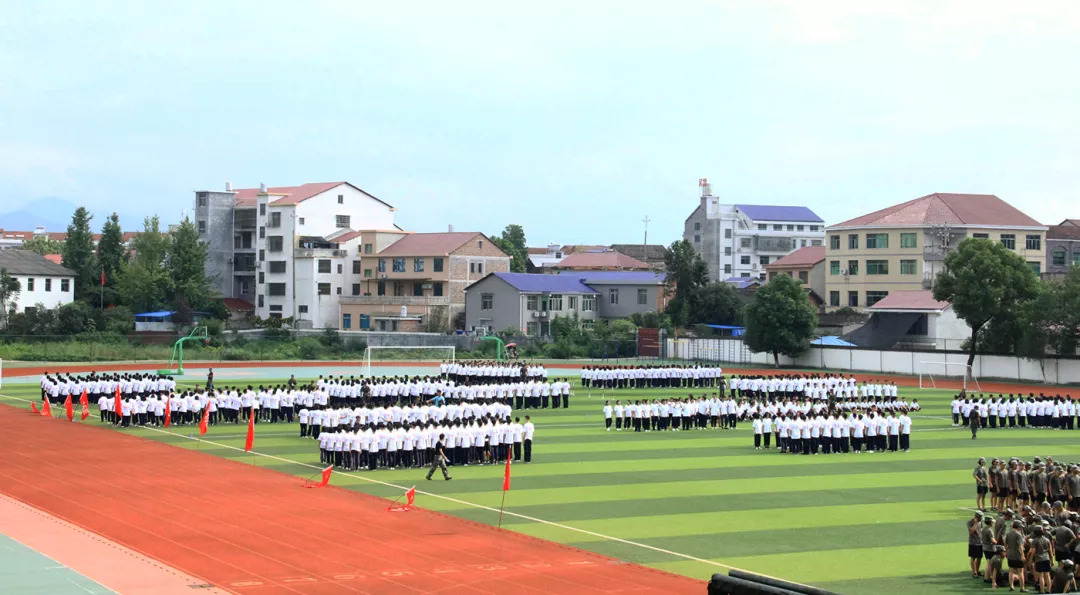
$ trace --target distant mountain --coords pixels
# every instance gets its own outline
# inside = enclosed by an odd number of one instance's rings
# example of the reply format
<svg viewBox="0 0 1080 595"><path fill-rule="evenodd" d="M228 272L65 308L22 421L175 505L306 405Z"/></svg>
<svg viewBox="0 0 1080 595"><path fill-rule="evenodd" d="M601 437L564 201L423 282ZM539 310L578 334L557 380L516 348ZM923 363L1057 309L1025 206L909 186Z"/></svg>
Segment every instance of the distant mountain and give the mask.
<svg viewBox="0 0 1080 595"><path fill-rule="evenodd" d="M44 226L47 232L65 232L71 216L77 207L74 203L58 197L43 197L31 201L17 210L8 213L0 214L0 228L7 230L32 231L38 226Z"/></svg>

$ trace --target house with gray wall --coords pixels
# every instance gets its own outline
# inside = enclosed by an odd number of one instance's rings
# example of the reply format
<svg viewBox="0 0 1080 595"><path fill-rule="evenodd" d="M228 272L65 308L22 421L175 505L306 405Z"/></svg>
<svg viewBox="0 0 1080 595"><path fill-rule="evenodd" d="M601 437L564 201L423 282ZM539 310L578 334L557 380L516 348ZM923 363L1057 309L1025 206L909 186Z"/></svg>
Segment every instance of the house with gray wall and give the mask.
<svg viewBox="0 0 1080 595"><path fill-rule="evenodd" d="M1046 236L1046 261L1045 278L1058 279L1062 278L1067 274L1071 267L1080 265L1080 220L1074 219L1066 219L1060 225L1049 226Z"/></svg>

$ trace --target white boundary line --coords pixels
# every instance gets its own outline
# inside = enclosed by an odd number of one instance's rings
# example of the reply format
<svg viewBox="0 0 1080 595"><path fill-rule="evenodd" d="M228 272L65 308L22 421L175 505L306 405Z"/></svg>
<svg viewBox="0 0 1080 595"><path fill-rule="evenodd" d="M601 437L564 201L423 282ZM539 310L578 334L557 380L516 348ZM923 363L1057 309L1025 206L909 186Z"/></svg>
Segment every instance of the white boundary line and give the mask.
<svg viewBox="0 0 1080 595"><path fill-rule="evenodd" d="M599 533L508 511L502 511L505 515L519 518L530 522L537 523L587 535L601 539L612 541L728 570L737 570L773 579L794 583L793 581L743 569L714 561L641 543ZM499 509L417 489L416 493L447 501L497 513ZM175 436L193 441L206 443L219 447L239 451L244 451L240 448L152 427L137 428ZM346 471L339 471L335 469L334 473L357 478L367 482L405 491L409 488ZM262 453L252 450L250 454L291 464L299 465L321 471L324 467L310 464ZM0 398L28 402L32 400L0 394Z"/></svg>

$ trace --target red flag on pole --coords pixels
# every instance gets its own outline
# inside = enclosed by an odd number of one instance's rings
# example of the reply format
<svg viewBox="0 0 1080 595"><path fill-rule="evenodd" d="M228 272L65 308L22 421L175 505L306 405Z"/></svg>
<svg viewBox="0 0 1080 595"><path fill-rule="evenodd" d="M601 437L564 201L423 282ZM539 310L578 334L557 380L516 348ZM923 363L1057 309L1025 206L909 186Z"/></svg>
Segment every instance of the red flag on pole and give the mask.
<svg viewBox="0 0 1080 595"><path fill-rule="evenodd" d="M73 421L74 414L73 407L72 399L69 393L66 398L64 403L66 415L69 421Z"/></svg>
<svg viewBox="0 0 1080 595"><path fill-rule="evenodd" d="M101 286L104 287L105 285L105 273L103 268L101 269L100 282Z"/></svg>
<svg viewBox="0 0 1080 595"><path fill-rule="evenodd" d="M511 445L507 445L507 456L504 474L503 491L509 491L511 486L511 462L512 450Z"/></svg>
<svg viewBox="0 0 1080 595"><path fill-rule="evenodd" d="M90 414L88 397L87 392L85 388L80 398L81 414L81 421L84 421Z"/></svg>
<svg viewBox="0 0 1080 595"><path fill-rule="evenodd" d="M116 417L116 421L118 422L122 420L122 401L120 387L118 383L115 390L114 407L114 413Z"/></svg>
<svg viewBox="0 0 1080 595"><path fill-rule="evenodd" d="M164 419L164 427L166 428L170 427L171 411L171 397L166 397Z"/></svg>
<svg viewBox="0 0 1080 595"><path fill-rule="evenodd" d="M205 406L199 425L200 436L207 433L208 429L209 403Z"/></svg>
<svg viewBox="0 0 1080 595"><path fill-rule="evenodd" d="M327 487L333 470L333 466L328 466L322 470L321 475L321 482L319 483L306 484L305 487L310 488L316 488Z"/></svg>
<svg viewBox="0 0 1080 595"><path fill-rule="evenodd" d="M254 427L255 421L254 410L252 406L249 416L249 421L247 434L245 444L245 452L252 450L254 442Z"/></svg>
<svg viewBox="0 0 1080 595"><path fill-rule="evenodd" d="M393 505L388 507L387 512L403 512L411 510L415 499L415 485L405 493L406 499L406 504L402 506L397 506Z"/></svg>
<svg viewBox="0 0 1080 595"><path fill-rule="evenodd" d="M42 416L52 416L50 403L46 399L43 403Z"/></svg>
<svg viewBox="0 0 1080 595"><path fill-rule="evenodd" d="M32 413L40 415L41 413L37 406L36 402L32 401L31 402L31 411Z"/></svg>

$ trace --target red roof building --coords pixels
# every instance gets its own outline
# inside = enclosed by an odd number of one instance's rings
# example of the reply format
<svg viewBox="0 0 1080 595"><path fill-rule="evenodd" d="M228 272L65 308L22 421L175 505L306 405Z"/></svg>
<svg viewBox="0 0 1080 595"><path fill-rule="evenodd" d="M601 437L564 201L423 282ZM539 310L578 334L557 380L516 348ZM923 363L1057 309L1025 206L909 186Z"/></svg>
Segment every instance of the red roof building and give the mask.
<svg viewBox="0 0 1080 595"><path fill-rule="evenodd" d="M568 255L558 262L550 267L553 271L583 271L587 270L598 271L650 271L649 265L639 260L635 259L613 250L596 251L576 252Z"/></svg>

